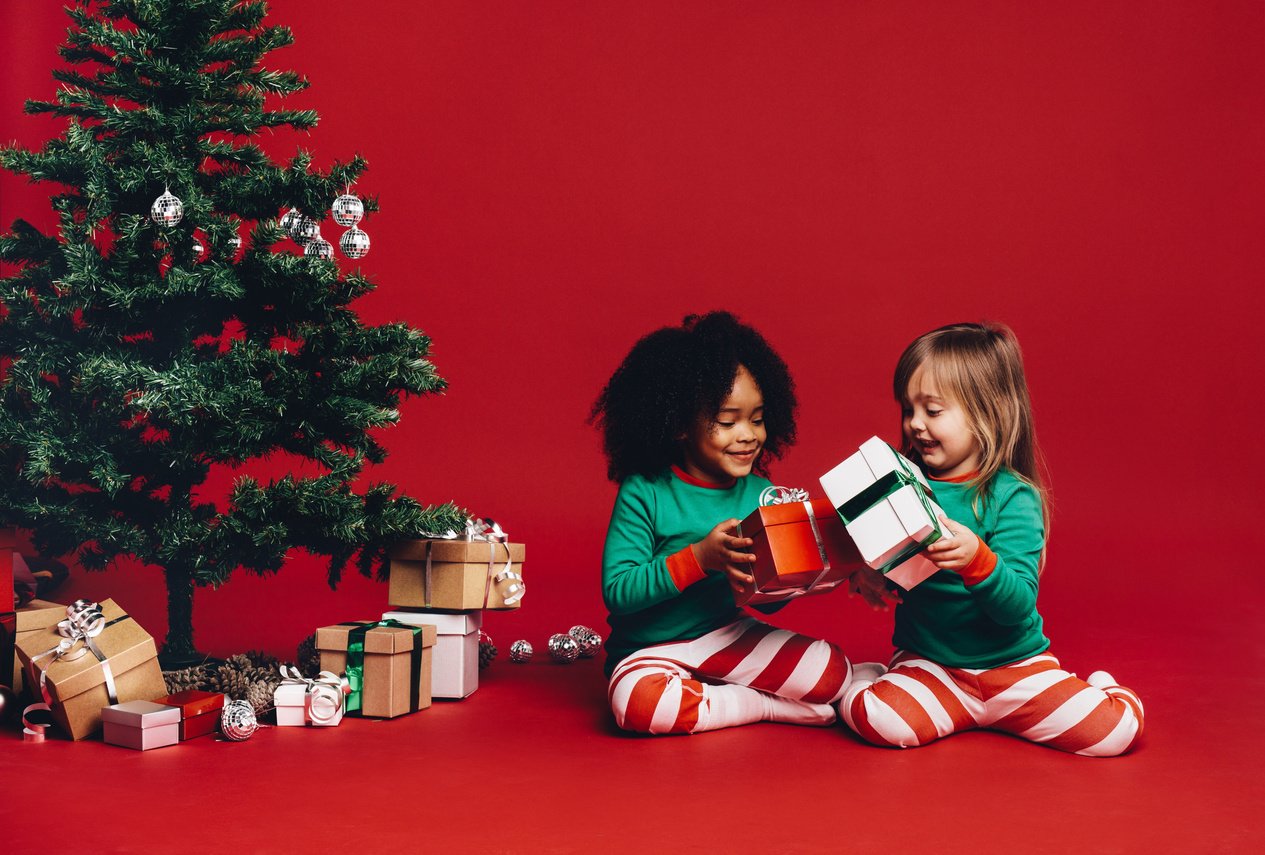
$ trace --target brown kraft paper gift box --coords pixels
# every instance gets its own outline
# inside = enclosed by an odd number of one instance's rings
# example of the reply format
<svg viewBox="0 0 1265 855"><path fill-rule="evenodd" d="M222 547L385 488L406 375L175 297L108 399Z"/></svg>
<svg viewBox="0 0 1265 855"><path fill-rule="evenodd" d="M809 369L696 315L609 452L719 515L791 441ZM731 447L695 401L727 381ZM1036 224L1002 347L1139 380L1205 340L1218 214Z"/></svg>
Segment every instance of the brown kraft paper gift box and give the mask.
<svg viewBox="0 0 1265 855"><path fill-rule="evenodd" d="M388 601L393 606L445 609L463 611L477 609L508 610L520 607L521 599L506 603L509 586L522 580L492 581L492 577L505 571L507 559L512 563L512 571L522 577L525 548L523 543L490 543L486 541L471 541L435 539L403 541L391 550ZM427 588L427 564L428 550L431 565L429 592Z"/></svg>
<svg viewBox="0 0 1265 855"><path fill-rule="evenodd" d="M101 729L101 710L108 705L138 700L151 700L166 694L155 645L151 636L110 598L99 603L107 626L92 641L106 658L113 674L117 695L113 700L108 696L102 664L90 650L74 659L56 659L51 655L32 661L64 640L53 626L27 633L18 641L18 653L32 694L39 694L41 670L47 669L47 684L54 721L74 740L84 739ZM76 649L82 648L82 642L76 642Z"/></svg>
<svg viewBox="0 0 1265 855"><path fill-rule="evenodd" d="M67 616L66 606L49 601L33 600L16 612L16 638L20 640L36 630L56 627L57 623ZM14 682L12 688L21 695L25 686L25 670L22 666L15 648L14 657ZM38 685L30 695L38 694Z"/></svg>
<svg viewBox="0 0 1265 855"><path fill-rule="evenodd" d="M379 626L373 621L340 624L319 628L316 633L315 645L320 655L320 668L343 676L347 671L349 637L358 626L369 625L373 627L364 634L363 679L359 713L364 716L389 718L428 708L431 704L432 650L437 638L436 627L429 625L415 628ZM354 697L348 699L348 714L355 714ZM421 650L414 670L415 645ZM415 688L417 697L415 706L413 699Z"/></svg>

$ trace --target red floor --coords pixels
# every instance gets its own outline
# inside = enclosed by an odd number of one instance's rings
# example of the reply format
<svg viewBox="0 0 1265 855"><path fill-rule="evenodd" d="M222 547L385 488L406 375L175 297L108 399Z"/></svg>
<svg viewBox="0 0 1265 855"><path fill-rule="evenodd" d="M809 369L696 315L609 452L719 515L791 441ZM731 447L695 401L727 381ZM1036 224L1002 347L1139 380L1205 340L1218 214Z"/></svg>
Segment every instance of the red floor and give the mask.
<svg viewBox="0 0 1265 855"><path fill-rule="evenodd" d="M269 728L242 745L204 740L143 754L94 742L23 745L10 730L0 743L5 795L0 811L5 852L70 851L177 852L332 851L524 852L725 851L736 852L1259 852L1265 841L1259 720L1265 712L1259 672L1261 644L1244 647L1244 656L1224 657L1253 608L1241 597L1221 606L1155 624L1154 638L1128 652L1110 623L1060 648L1066 666L1084 671L1103 663L1080 661L1100 646L1117 648L1109 667L1144 695L1148 716L1145 739L1134 755L1114 760L1081 759L991 733L965 734L919 750L891 751L864 746L842 730L764 724L692 737L640 738L618 734L607 717L598 661L570 665L494 663L474 696L393 721L348 720L336 729Z"/></svg>

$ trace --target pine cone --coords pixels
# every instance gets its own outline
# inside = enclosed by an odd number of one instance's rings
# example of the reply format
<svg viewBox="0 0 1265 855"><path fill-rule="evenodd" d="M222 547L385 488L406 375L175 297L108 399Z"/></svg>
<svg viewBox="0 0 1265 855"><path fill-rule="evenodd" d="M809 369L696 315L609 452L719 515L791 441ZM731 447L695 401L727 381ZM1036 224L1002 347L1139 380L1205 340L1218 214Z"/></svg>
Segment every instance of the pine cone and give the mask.
<svg viewBox="0 0 1265 855"><path fill-rule="evenodd" d="M483 630L479 630L479 669L482 670L489 666L498 654L498 650L490 637Z"/></svg>
<svg viewBox="0 0 1265 855"><path fill-rule="evenodd" d="M173 694L187 690L207 690L211 684L212 676L210 669L204 664L183 669L162 672L167 694Z"/></svg>
<svg viewBox="0 0 1265 855"><path fill-rule="evenodd" d="M218 670L212 679L213 691L222 692L232 699L240 700L247 698L250 686L250 682L241 671L233 667L229 667L227 662Z"/></svg>
<svg viewBox="0 0 1265 855"><path fill-rule="evenodd" d="M257 717L274 707L274 695L276 686L263 681L258 681L250 684L245 699L252 705ZM280 679L276 682L279 686Z"/></svg>
<svg viewBox="0 0 1265 855"><path fill-rule="evenodd" d="M296 651L297 667L305 677L313 678L320 672L320 655L315 646L315 634L313 633L300 643Z"/></svg>

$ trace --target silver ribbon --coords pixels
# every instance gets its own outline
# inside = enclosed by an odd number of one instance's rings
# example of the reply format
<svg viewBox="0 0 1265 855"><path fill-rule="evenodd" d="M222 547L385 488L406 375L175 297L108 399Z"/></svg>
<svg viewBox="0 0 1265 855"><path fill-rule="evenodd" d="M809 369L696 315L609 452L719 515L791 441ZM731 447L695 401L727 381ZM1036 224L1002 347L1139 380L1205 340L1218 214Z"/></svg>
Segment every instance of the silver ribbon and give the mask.
<svg viewBox="0 0 1265 855"><path fill-rule="evenodd" d="M343 710L345 696L350 693L350 685L345 677L341 677L329 671L321 671L315 679L306 678L295 668L282 664L279 669L283 679L282 685L305 685L305 719L313 724L325 725L335 721Z"/></svg>
<svg viewBox="0 0 1265 855"><path fill-rule="evenodd" d="M429 540L454 540L462 537L466 542L487 542L489 546L488 573L485 588L484 607L488 606L492 585L496 584L505 606L517 604L525 596L526 588L521 574L514 569L508 542L508 536L493 519L468 518L465 523L463 536L450 529L441 534L424 534ZM432 568L432 543L427 542L424 578L424 599L426 607L430 607ZM499 542L505 549L505 566L497 572L496 566L496 546Z"/></svg>
<svg viewBox="0 0 1265 855"><path fill-rule="evenodd" d="M763 489L758 500L759 506L764 506L809 501L809 494L806 489L771 485Z"/></svg>
<svg viewBox="0 0 1265 855"><path fill-rule="evenodd" d="M45 702L51 704L52 698L47 686L48 669L57 661L75 661L91 650L101 664L104 682L111 706L119 702L113 673L107 658L93 640L103 632L107 625L99 603L80 598L66 608L67 617L57 624L56 631L63 637L58 645L31 658L32 665L46 657L52 657L47 665L40 666L40 692Z"/></svg>

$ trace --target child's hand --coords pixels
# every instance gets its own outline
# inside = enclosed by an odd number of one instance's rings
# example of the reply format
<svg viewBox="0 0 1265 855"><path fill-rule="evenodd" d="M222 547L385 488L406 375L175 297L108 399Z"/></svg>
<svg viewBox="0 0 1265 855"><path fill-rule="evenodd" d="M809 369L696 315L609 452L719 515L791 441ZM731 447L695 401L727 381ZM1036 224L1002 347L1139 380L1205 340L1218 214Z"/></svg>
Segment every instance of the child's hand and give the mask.
<svg viewBox="0 0 1265 855"><path fill-rule="evenodd" d="M849 577L848 582L849 596L860 595L864 602L876 610L889 611L892 604L898 604L902 601L899 591L888 583L885 577L880 573L867 566L863 566Z"/></svg>
<svg viewBox="0 0 1265 855"><path fill-rule="evenodd" d="M927 547L925 551L928 558L940 569L959 571L969 565L979 549L979 538L973 531L941 514L939 518L943 528L952 536L944 537Z"/></svg>
<svg viewBox="0 0 1265 855"><path fill-rule="evenodd" d="M754 585L754 578L745 569L757 559L755 555L741 550L752 546L754 542L751 538L738 537L735 532L741 520L733 518L719 524L702 540L691 545L699 564L704 570L722 572L728 577L731 587L736 591L741 591L745 585Z"/></svg>

